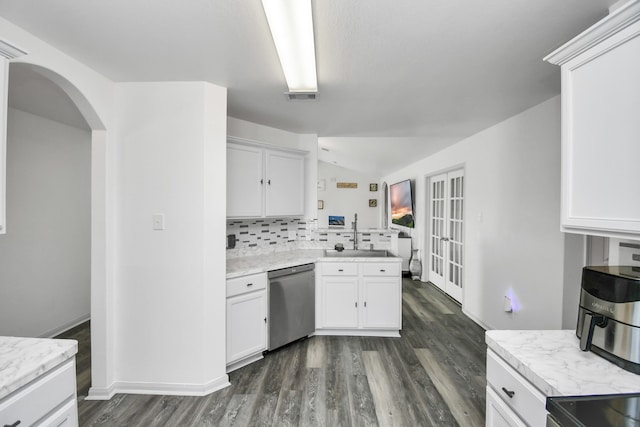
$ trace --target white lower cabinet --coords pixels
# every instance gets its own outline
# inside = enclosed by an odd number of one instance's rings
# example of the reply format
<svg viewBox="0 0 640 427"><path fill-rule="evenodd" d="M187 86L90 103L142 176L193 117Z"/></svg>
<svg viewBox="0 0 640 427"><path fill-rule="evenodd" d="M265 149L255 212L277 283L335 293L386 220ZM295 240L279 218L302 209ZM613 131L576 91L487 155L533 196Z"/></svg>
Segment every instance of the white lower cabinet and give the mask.
<svg viewBox="0 0 640 427"><path fill-rule="evenodd" d="M227 335L226 341L227 371L231 371L254 361L262 357L262 352L267 349L267 277L266 272L227 280L226 317L227 321L226 330Z"/></svg>
<svg viewBox="0 0 640 427"><path fill-rule="evenodd" d="M77 412L76 385L75 357L72 357L57 367L42 375L26 385L0 400L0 426L29 426L33 425L44 426L66 426L73 427L78 425Z"/></svg>
<svg viewBox="0 0 640 427"><path fill-rule="evenodd" d="M317 269L317 281L316 334L369 335L397 336L402 325L401 316L401 263L333 262L322 262Z"/></svg>
<svg viewBox="0 0 640 427"><path fill-rule="evenodd" d="M361 296L362 306L360 323L362 328L371 329L401 329L401 264L378 264L362 263L361 268L362 277Z"/></svg>
<svg viewBox="0 0 640 427"><path fill-rule="evenodd" d="M487 356L487 386L486 427L503 426L545 426L547 414L546 407L546 396L535 387L494 352L488 349Z"/></svg>
<svg viewBox="0 0 640 427"><path fill-rule="evenodd" d="M318 312L322 321L316 322L324 328L347 329L353 329L358 327L358 276L327 276L320 279L321 309Z"/></svg>
<svg viewBox="0 0 640 427"><path fill-rule="evenodd" d="M526 427L526 425L518 416L496 393L491 386L487 386L486 393L486 427Z"/></svg>

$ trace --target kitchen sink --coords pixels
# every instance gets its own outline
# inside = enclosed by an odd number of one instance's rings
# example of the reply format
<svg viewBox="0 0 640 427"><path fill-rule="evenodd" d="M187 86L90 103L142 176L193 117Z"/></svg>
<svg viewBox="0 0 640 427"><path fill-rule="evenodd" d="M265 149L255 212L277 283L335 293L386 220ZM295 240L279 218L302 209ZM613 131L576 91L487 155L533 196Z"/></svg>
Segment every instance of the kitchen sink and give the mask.
<svg viewBox="0 0 640 427"><path fill-rule="evenodd" d="M385 257L395 257L392 253L386 250L359 250L347 249L340 251L327 249L325 252L325 257L349 258L352 257L363 258L367 258L374 257L372 258Z"/></svg>

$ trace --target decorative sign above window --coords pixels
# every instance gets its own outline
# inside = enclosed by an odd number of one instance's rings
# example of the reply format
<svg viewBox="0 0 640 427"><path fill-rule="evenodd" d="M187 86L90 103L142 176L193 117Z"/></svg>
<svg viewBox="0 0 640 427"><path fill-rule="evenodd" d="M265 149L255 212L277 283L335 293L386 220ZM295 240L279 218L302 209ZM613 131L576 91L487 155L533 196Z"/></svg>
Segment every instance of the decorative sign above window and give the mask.
<svg viewBox="0 0 640 427"><path fill-rule="evenodd" d="M354 189L358 187L358 184L356 183L338 182L337 184L337 188L347 188Z"/></svg>

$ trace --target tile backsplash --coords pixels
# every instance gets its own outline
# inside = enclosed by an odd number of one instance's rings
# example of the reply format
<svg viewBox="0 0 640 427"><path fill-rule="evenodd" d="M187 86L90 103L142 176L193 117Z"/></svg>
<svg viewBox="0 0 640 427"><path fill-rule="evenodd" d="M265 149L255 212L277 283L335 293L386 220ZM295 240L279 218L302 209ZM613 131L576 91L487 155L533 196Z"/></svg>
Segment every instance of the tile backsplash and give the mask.
<svg viewBox="0 0 640 427"><path fill-rule="evenodd" d="M277 218L275 219L249 219L227 220L226 235L235 235L236 243L235 248L227 250L227 257L243 256L295 249L323 249L333 248L336 243L341 243L348 248L353 244L353 231L346 229L334 230L318 229L317 219L289 218ZM395 232L386 230L363 230L358 232L359 247L369 249L371 244L376 249L392 249L392 239Z"/></svg>

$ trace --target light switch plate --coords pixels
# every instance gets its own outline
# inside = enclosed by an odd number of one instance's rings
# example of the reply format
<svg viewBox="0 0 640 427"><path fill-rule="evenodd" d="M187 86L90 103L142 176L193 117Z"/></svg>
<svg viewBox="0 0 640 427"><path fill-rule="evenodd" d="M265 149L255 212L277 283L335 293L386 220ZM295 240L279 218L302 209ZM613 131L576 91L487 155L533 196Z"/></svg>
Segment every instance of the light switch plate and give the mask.
<svg viewBox="0 0 640 427"><path fill-rule="evenodd" d="M165 229L165 221L164 214L153 214L153 230L160 230L160 231Z"/></svg>

